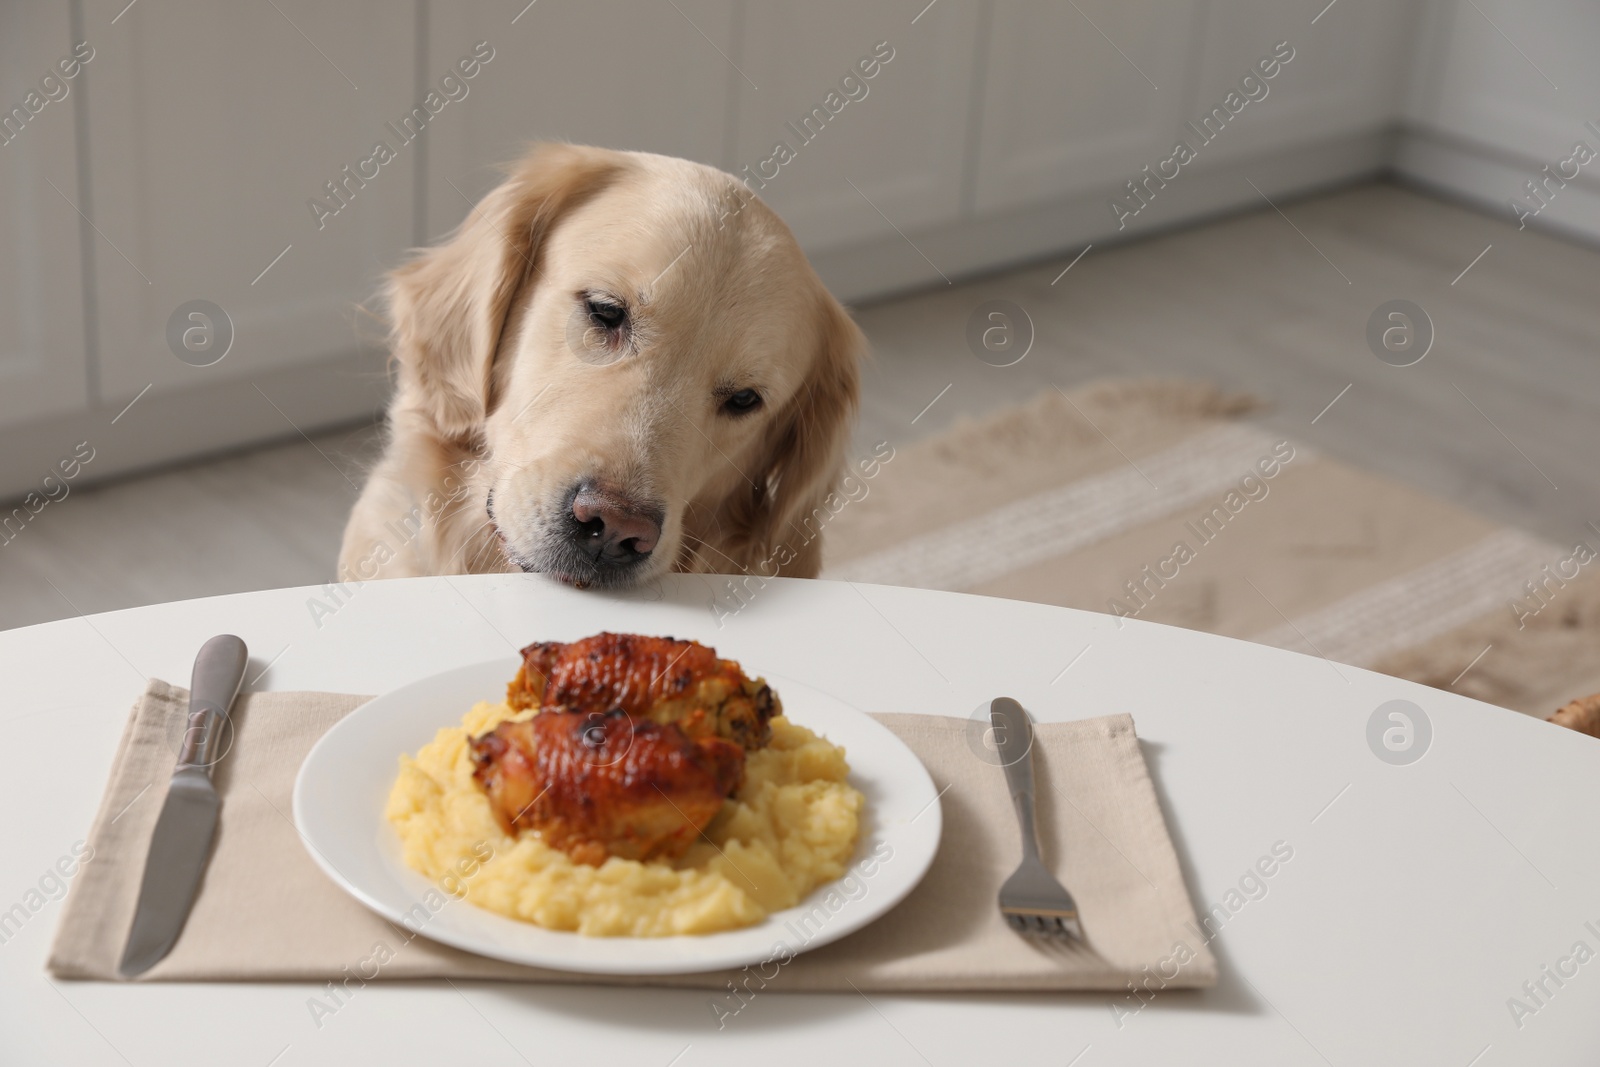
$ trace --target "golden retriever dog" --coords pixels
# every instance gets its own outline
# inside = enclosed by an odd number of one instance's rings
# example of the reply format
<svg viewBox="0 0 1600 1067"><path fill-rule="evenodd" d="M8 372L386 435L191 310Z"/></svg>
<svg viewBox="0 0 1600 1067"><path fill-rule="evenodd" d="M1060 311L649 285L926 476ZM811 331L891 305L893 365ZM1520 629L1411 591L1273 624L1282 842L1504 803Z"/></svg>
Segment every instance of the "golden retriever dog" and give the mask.
<svg viewBox="0 0 1600 1067"><path fill-rule="evenodd" d="M674 570L816 576L821 544L801 528L840 477L857 401L863 335L817 277L785 224L738 179L704 165L661 156L563 144L536 145L442 244L422 250L389 276L386 292L398 386L388 412L388 442L348 521L339 561L341 579L520 570L542 572L579 587L625 587Z"/></svg>
<svg viewBox="0 0 1600 1067"><path fill-rule="evenodd" d="M1600 694L1594 694L1587 697L1572 701L1558 709L1547 721L1596 737L1600 737Z"/></svg>

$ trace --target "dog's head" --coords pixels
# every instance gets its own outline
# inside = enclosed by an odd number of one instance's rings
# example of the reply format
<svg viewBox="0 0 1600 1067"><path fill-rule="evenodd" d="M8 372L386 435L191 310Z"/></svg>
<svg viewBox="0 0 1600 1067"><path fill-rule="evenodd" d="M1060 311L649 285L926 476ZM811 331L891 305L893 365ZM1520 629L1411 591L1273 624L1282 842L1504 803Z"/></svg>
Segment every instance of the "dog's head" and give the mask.
<svg viewBox="0 0 1600 1067"><path fill-rule="evenodd" d="M480 454L485 506L507 563L582 585L630 585L672 569L740 571L779 557L764 573L815 573L816 553L803 520L822 502L841 466L857 399L862 334L816 276L783 222L733 177L700 164L658 156L550 143L536 147L443 244L425 251L391 275L388 294L400 375L400 407L441 437Z"/></svg>

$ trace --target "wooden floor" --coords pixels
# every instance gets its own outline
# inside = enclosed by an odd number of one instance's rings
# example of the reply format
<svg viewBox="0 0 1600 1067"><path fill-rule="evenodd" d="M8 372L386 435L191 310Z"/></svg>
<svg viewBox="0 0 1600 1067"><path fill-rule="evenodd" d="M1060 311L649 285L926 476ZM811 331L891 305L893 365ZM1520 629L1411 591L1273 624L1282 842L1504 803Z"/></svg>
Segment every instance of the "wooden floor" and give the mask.
<svg viewBox="0 0 1600 1067"><path fill-rule="evenodd" d="M1258 420L1321 450L1564 543L1600 535L1600 432L1600 252L1394 185L1370 184L1145 240L1078 255L856 309L876 352L868 372L858 441L904 443L941 431L958 418L1018 403L1038 390L1110 376L1176 376L1254 393L1269 404ZM0 628L152 602L330 580L342 525L378 441L372 427L360 427L73 492L44 509L21 535L0 547ZM1422 363L1396 368L1377 359L1366 342L1367 321L1379 304L1411 299L1430 316L1437 337ZM1024 308L1036 334L1025 358L1000 369L977 360L964 337L977 306L997 298Z"/></svg>

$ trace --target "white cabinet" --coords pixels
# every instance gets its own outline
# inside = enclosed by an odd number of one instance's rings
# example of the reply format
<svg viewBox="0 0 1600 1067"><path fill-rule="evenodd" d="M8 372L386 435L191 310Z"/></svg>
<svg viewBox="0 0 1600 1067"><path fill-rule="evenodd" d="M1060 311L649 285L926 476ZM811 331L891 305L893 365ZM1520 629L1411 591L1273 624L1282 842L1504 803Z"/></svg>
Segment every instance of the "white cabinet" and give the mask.
<svg viewBox="0 0 1600 1067"><path fill-rule="evenodd" d="M1207 165L1355 133L1382 129L1391 124L1405 85L1415 34L1417 6L1412 0L1341 0L1329 7L1284 4L1281 0L1215 0L1206 6L1194 94L1192 121L1220 106L1231 91L1246 102L1222 135L1205 145L1203 160ZM1261 79L1256 64L1292 54L1269 81ZM1258 73L1253 82L1241 89L1245 76Z"/></svg>
<svg viewBox="0 0 1600 1067"><path fill-rule="evenodd" d="M895 230L912 231L953 220L960 212L966 140L971 127L972 79L977 50L978 5L966 0L942 0L920 12L921 4L819 0L800 5L758 0L743 6L738 63L746 75L731 83L737 110L735 145L727 169L758 174L759 194L786 220L802 244L811 251L878 238L901 242Z"/></svg>
<svg viewBox="0 0 1600 1067"><path fill-rule="evenodd" d="M1216 0L1212 2L993 0L985 71L975 206L979 212L1017 208L1091 191L1122 196L1127 183L1170 157L1179 138L1196 148L1194 164L1204 169L1298 144L1384 129L1390 124L1406 73L1416 6L1409 0L1342 0L1322 14L1276 0ZM1248 90L1255 100L1228 109L1229 121L1214 123L1220 133L1204 141L1188 129L1224 102L1281 41L1293 58L1264 83L1258 76Z"/></svg>
<svg viewBox="0 0 1600 1067"><path fill-rule="evenodd" d="M726 160L730 110L738 76L732 61L734 6L729 0L679 0L644 3L633 0L592 0L579 4L543 0L530 4L470 0L430 5L427 49L421 76L435 84L483 41L494 56L467 85L469 93L428 132L423 241L431 241L462 220L471 206L501 178L494 165L516 159L530 140L558 140L675 155L719 166Z"/></svg>
<svg viewBox="0 0 1600 1067"><path fill-rule="evenodd" d="M976 211L989 212L1040 203L1088 191L1104 191L1108 199L1171 149L1171 138L1185 116L1197 5L1191 0L992 0L977 156Z"/></svg>
<svg viewBox="0 0 1600 1067"><path fill-rule="evenodd" d="M8 4L0 7L0 215L0 425L43 418L86 407L89 372L85 349L79 218L75 206L80 197L75 141L77 105L82 95L83 71L72 53L74 44L66 5Z"/></svg>
<svg viewBox="0 0 1600 1067"><path fill-rule="evenodd" d="M152 383L157 391L219 383L353 351L382 333L355 308L372 294L379 273L412 242L417 145L404 145L393 131L421 100L416 75L416 12L413 5L374 0L330 5L307 0L238 4L175 0L127 6L127 0L84 0L85 33L98 52L87 73L91 190L103 402L117 408ZM227 312L235 332L230 352L214 366L195 366L176 357L167 344L167 321L180 304L207 299ZM372 163L378 142L388 142L396 157L386 163ZM339 210L318 217L313 200Z"/></svg>
<svg viewBox="0 0 1600 1067"><path fill-rule="evenodd" d="M1147 230L1257 201L1246 177L1274 196L1369 173L1385 165L1501 207L1543 165L1571 154L1600 95L1600 9L1590 0L1318 0L547 0L257 0L241 5L188 0L0 4L0 212L0 497L19 491L63 441L102 425L148 387L153 397L118 427L97 476L287 431L258 385L315 425L361 416L373 406L386 344L375 301L384 272L458 223L530 141L555 139L679 155L750 177L844 299L860 299L1100 242L1121 230L1116 202L1218 106L1284 41L1295 57L1190 161L1194 175L1139 220ZM1600 234L1598 163L1568 185L1540 221ZM168 335L177 309L196 300L220 306L234 335L226 357L211 363L222 321L176 320L214 347L179 358ZM81 38L93 56L74 78L39 86Z"/></svg>

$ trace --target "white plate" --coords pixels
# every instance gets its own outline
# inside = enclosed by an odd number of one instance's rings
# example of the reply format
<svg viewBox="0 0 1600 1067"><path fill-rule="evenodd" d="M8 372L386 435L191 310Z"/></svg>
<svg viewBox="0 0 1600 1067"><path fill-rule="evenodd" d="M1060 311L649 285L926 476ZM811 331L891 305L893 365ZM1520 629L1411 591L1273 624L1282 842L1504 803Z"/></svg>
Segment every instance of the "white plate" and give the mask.
<svg viewBox="0 0 1600 1067"><path fill-rule="evenodd" d="M938 851L942 822L938 793L922 763L893 733L867 715L798 682L766 676L781 697L788 718L845 747L851 768L849 782L867 797L861 836L847 874L853 892L835 894L831 913L824 902L838 882L821 886L796 907L778 912L752 927L707 935L660 938L591 937L543 929L453 899L418 926L424 936L470 952L528 965L568 971L626 975L685 973L741 967L771 960L780 941L796 954L836 940L868 924L895 906L920 882ZM398 923L420 903L433 884L403 864L399 838L383 815L401 753L414 753L443 727L457 724L474 702L500 699L519 664L512 658L467 666L426 678L373 699L336 724L314 747L300 770L294 792L294 819L315 861L344 889L383 917Z"/></svg>

